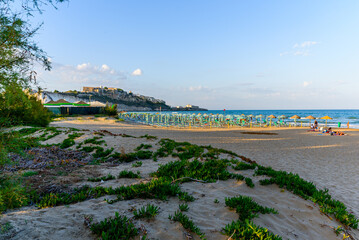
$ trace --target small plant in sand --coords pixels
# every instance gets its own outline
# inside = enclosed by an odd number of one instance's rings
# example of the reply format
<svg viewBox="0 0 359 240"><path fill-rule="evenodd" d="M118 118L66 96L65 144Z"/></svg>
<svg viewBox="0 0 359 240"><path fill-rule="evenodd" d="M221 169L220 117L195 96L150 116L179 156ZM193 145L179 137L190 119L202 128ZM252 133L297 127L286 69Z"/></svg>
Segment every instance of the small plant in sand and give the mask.
<svg viewBox="0 0 359 240"><path fill-rule="evenodd" d="M115 178L113 175L109 174L107 176L96 178L88 178L88 181L92 182L96 182L105 181L114 180Z"/></svg>
<svg viewBox="0 0 359 240"><path fill-rule="evenodd" d="M249 197L245 196L236 196L238 197L226 198L224 203L233 210L234 208L239 215L239 219L225 226L223 233L228 236L235 240L250 239L256 239L277 240L281 239L281 238L273 234L266 229L255 225L250 220L256 217L258 217L258 213L266 214L271 213L276 214L278 213L275 209L261 206Z"/></svg>
<svg viewBox="0 0 359 240"><path fill-rule="evenodd" d="M216 199L215 198L214 203L218 204L220 202L218 201L220 200Z"/></svg>
<svg viewBox="0 0 359 240"><path fill-rule="evenodd" d="M139 145L136 149L135 147L135 151L138 151L142 149L148 149L152 147L152 145L148 144L143 144Z"/></svg>
<svg viewBox="0 0 359 240"><path fill-rule="evenodd" d="M251 178L246 177L245 180L246 185L251 188L253 188L255 186Z"/></svg>
<svg viewBox="0 0 359 240"><path fill-rule="evenodd" d="M189 210L188 204L184 203L185 204L181 204L180 203L179 208L181 212L185 212Z"/></svg>
<svg viewBox="0 0 359 240"><path fill-rule="evenodd" d="M110 156L116 161L123 162L131 162L137 160L146 159L150 159L152 156L152 151L147 151L149 150L143 151L144 150L139 150L139 151L131 153L125 154L127 153L120 153L116 152Z"/></svg>
<svg viewBox="0 0 359 240"><path fill-rule="evenodd" d="M281 240L282 238L272 233L265 228L256 225L248 220L242 221L236 220L238 221L232 221L232 223L228 224L223 228L222 233L231 237L228 239L239 240L255 240L253 239L260 240Z"/></svg>
<svg viewBox="0 0 359 240"><path fill-rule="evenodd" d="M95 137L88 139L87 139L82 143L85 144L90 144L88 143L95 145L100 145L106 142L103 140L98 140L102 138L100 137L95 136Z"/></svg>
<svg viewBox="0 0 359 240"><path fill-rule="evenodd" d="M226 198L225 200L225 204L232 209L235 209L236 211L239 215L239 219L242 221L246 220L246 219L250 220L258 216L257 213L267 214L268 213L272 213L276 214L278 213L275 209L261 206L249 197L245 196L236 196L238 197Z"/></svg>
<svg viewBox="0 0 359 240"><path fill-rule="evenodd" d="M137 161L137 162L132 164L132 167L141 167L142 165L142 161Z"/></svg>
<svg viewBox="0 0 359 240"><path fill-rule="evenodd" d="M0 223L0 234L4 234L10 231L13 227L10 222L7 222L3 224Z"/></svg>
<svg viewBox="0 0 359 240"><path fill-rule="evenodd" d="M104 240L117 239L131 239L135 237L139 234L139 231L132 222L132 221L125 216L121 216L117 211L114 218L106 218L102 221L98 223L94 224L91 224L90 228L92 232L100 237Z"/></svg>
<svg viewBox="0 0 359 240"><path fill-rule="evenodd" d="M152 136L147 134L144 135L139 137L140 138L146 138L147 140L151 140L154 139L152 140L159 139L155 136Z"/></svg>
<svg viewBox="0 0 359 240"><path fill-rule="evenodd" d="M28 171L26 172L25 172L21 175L24 177L30 177L36 175L38 175L40 173L36 171Z"/></svg>
<svg viewBox="0 0 359 240"><path fill-rule="evenodd" d="M206 239L205 236L205 234L200 230L198 226L196 226L192 220L186 215L184 214L180 211L176 211L173 216L171 215L169 215L169 219L173 221L180 222L185 229L192 231L192 232L197 234L200 238L201 239Z"/></svg>
<svg viewBox="0 0 359 240"><path fill-rule="evenodd" d="M133 212L134 216L135 219L144 218L150 219L155 217L157 215L159 211L159 207L156 206L151 204L147 204L147 205L142 207L138 210L136 210Z"/></svg>
<svg viewBox="0 0 359 240"><path fill-rule="evenodd" d="M238 162L233 168L233 169L238 170L242 170L255 169L256 167L256 165L252 164L242 163L244 162Z"/></svg>
<svg viewBox="0 0 359 240"><path fill-rule="evenodd" d="M69 137L67 138L60 144L60 148L64 149L72 146L76 144L75 143L74 139L75 139L82 136L83 135L85 134L83 133L78 133L76 132L67 136Z"/></svg>
<svg viewBox="0 0 359 240"><path fill-rule="evenodd" d="M94 158L103 158L108 156L112 153L113 149L113 148L105 150L101 147L97 147L96 150L96 151L93 155Z"/></svg>
<svg viewBox="0 0 359 240"><path fill-rule="evenodd" d="M341 202L332 198L329 193L327 189L323 190L318 190L312 182L308 182L299 177L299 175L282 171L278 171L274 170L270 167L264 167L259 165L255 172L256 175L266 175L272 178L269 179L261 180L259 184L266 185L273 183L277 184L280 187L286 187L287 190L292 192L297 195L310 200L319 205L321 211L327 214L333 214L337 220L346 226L351 227L355 229L358 228L359 220L352 214L348 212L346 206Z"/></svg>
<svg viewBox="0 0 359 240"><path fill-rule="evenodd" d="M138 170L137 173L135 173L131 171L128 171L124 170L120 172L118 178L141 178L140 173Z"/></svg>

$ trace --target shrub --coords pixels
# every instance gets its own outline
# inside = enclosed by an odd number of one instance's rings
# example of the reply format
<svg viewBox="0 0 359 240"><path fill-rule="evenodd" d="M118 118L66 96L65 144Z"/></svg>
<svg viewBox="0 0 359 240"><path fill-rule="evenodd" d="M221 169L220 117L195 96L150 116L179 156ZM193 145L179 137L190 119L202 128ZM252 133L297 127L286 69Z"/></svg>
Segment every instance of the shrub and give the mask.
<svg viewBox="0 0 359 240"><path fill-rule="evenodd" d="M205 235L194 223L188 216L179 211L176 211L173 216L171 214L169 217L170 220L180 222L184 228L193 232L199 235L200 239L206 239L205 236Z"/></svg>
<svg viewBox="0 0 359 240"><path fill-rule="evenodd" d="M115 104L111 106L108 104L107 103L104 110L105 114L107 114L109 116L116 116L118 114L117 109L117 104Z"/></svg>
<svg viewBox="0 0 359 240"><path fill-rule="evenodd" d="M90 227L91 231L95 234L99 236L104 240L125 240L130 239L137 236L139 233L139 231L130 220L125 216L121 216L117 211L114 218L106 218L102 221L96 224L92 224Z"/></svg>
<svg viewBox="0 0 359 240"><path fill-rule="evenodd" d="M0 213L8 209L18 208L24 206L28 205L28 198L26 193L25 188L22 187L20 182L19 181L19 180L14 179L10 179L6 177L0 177Z"/></svg>
<svg viewBox="0 0 359 240"><path fill-rule="evenodd" d="M159 207L155 206L151 204L147 204L146 206L140 208L138 211L136 209L133 213L135 218L137 219L141 218L145 218L150 219L154 217L158 214L159 210Z"/></svg>
<svg viewBox="0 0 359 240"><path fill-rule="evenodd" d="M135 173L131 171L128 171L124 170L120 172L118 178L141 178L140 173L138 170L137 173Z"/></svg>
<svg viewBox="0 0 359 240"><path fill-rule="evenodd" d="M180 204L179 207L180 211L184 212L189 210L188 204L187 204L183 203L185 204Z"/></svg>

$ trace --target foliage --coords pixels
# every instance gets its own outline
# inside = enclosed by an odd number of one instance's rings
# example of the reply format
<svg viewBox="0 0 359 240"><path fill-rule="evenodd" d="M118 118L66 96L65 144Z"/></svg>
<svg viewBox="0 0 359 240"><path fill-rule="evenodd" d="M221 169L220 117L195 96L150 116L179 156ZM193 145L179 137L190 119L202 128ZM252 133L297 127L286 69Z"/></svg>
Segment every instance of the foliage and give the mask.
<svg viewBox="0 0 359 240"><path fill-rule="evenodd" d="M151 158L153 153L150 151L146 150L146 151L141 150L136 152L126 154L124 153L119 153L117 152L111 155L114 159L120 162L131 162L135 160L145 159L149 159Z"/></svg>
<svg viewBox="0 0 359 240"><path fill-rule="evenodd" d="M251 188L252 188L256 185L254 185L252 179L247 177L246 176L245 181L246 185L250 187Z"/></svg>
<svg viewBox="0 0 359 240"><path fill-rule="evenodd" d="M148 144L143 144L143 143L136 148L134 149L137 151L141 150L142 149L148 149L152 147L152 145Z"/></svg>
<svg viewBox="0 0 359 240"><path fill-rule="evenodd" d="M255 172L256 175L266 175L272 178L268 180L263 180L259 183L264 184L276 183L280 187L284 187L288 190L293 192L293 193L302 197L305 199L309 199L316 203L320 206L321 211L328 214L333 214L337 220L346 226L351 227L355 229L359 227L358 226L359 220L352 214L348 212L345 205L341 202L332 198L329 193L327 189L323 190L318 190L312 182L305 181L296 174L273 170L271 167L258 166L258 168Z"/></svg>
<svg viewBox="0 0 359 240"><path fill-rule="evenodd" d="M107 181L115 179L115 177L113 175L109 174L107 176L96 178L88 178L88 181L92 182L96 182Z"/></svg>
<svg viewBox="0 0 359 240"><path fill-rule="evenodd" d="M100 145L106 142L103 140L97 140L102 138L100 137L96 137L95 135L95 137L88 139L86 139L83 143L83 144L87 144L90 143L94 145Z"/></svg>
<svg viewBox="0 0 359 240"><path fill-rule="evenodd" d="M128 171L124 170L120 172L118 178L141 178L140 173L138 170L137 173L135 173L131 171Z"/></svg>
<svg viewBox="0 0 359 240"><path fill-rule="evenodd" d="M200 238L201 239L206 239L205 236L205 234L200 230L198 226L196 226L192 220L186 215L184 214L180 211L176 211L173 216L171 214L169 217L170 220L180 222L184 228L193 232L197 234Z"/></svg>
<svg viewBox="0 0 359 240"><path fill-rule="evenodd" d="M256 225L248 220L244 221L245 222L241 221L237 220L238 221L232 221L232 223L226 225L224 229L223 228L223 233L228 236L231 236L231 239L236 240L281 240L282 238L268 231L268 229L260 227Z"/></svg>
<svg viewBox="0 0 359 240"><path fill-rule="evenodd" d="M96 150L96 151L93 155L93 157L97 158L101 158L106 157L112 153L113 149L113 148L105 150L101 147L97 147Z"/></svg>
<svg viewBox="0 0 359 240"><path fill-rule="evenodd" d="M225 205L233 209L236 209L236 211L239 215L239 219L242 221L246 220L246 219L250 220L258 216L257 213L267 214L268 213L272 213L276 214L278 213L275 209L261 206L249 197L245 196L236 196L238 197L226 198L225 199Z"/></svg>
<svg viewBox="0 0 359 240"><path fill-rule="evenodd" d="M147 204L147 205L142 207L137 211L136 209L133 213L135 218L137 219L141 218L145 218L149 219L153 218L157 215L159 211L159 207L155 206L151 204Z"/></svg>
<svg viewBox="0 0 359 240"><path fill-rule="evenodd" d="M102 238L104 240L127 240L137 236L139 232L139 231L130 220L125 216L121 216L117 211L114 218L106 218L102 221L96 224L92 224L90 227L91 231Z"/></svg>
<svg viewBox="0 0 359 240"><path fill-rule="evenodd" d="M142 165L142 161L137 161L131 165L133 166L131 167L141 167Z"/></svg>
<svg viewBox="0 0 359 240"><path fill-rule="evenodd" d="M180 204L179 207L180 211L185 212L189 210L188 204L184 203L185 204Z"/></svg>
<svg viewBox="0 0 359 240"><path fill-rule="evenodd" d="M40 173L36 171L28 171L26 172L25 172L21 175L24 177L28 177L32 176L37 175Z"/></svg>
<svg viewBox="0 0 359 240"><path fill-rule="evenodd" d="M34 96L24 92L18 84L14 83L10 83L4 86L4 90L2 93L0 90L0 128L14 125L25 124L39 126L47 126L51 120L52 113L46 109L38 99Z"/></svg>
<svg viewBox="0 0 359 240"><path fill-rule="evenodd" d="M233 168L233 169L238 170L242 170L255 169L256 167L256 165L244 163L242 162L238 162Z"/></svg>
<svg viewBox="0 0 359 240"><path fill-rule="evenodd" d="M74 139L75 139L82 136L83 135L85 134L81 133L78 133L76 132L67 136L69 137L65 139L64 140L60 145L60 148L64 149L72 146L76 144L75 143Z"/></svg>
<svg viewBox="0 0 359 240"><path fill-rule="evenodd" d="M108 104L107 103L104 110L105 114L107 114L109 116L116 116L118 112L117 111L117 104L115 104L111 106Z"/></svg>
<svg viewBox="0 0 359 240"><path fill-rule="evenodd" d="M18 208L27 205L29 201L25 189L21 184L19 180L13 178L13 179L4 176L0 176L0 213L8 209Z"/></svg>

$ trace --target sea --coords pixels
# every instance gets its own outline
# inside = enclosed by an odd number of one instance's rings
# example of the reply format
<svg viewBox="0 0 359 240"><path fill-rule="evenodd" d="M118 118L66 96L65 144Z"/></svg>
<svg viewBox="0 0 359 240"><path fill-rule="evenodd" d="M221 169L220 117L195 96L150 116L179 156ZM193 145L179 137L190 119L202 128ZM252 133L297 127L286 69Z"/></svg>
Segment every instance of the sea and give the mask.
<svg viewBox="0 0 359 240"><path fill-rule="evenodd" d="M203 113L210 114L239 115L243 114L247 115L251 114L255 116L261 114L265 116L273 115L278 117L279 116L284 115L289 118L294 115L298 115L302 118L304 118L310 115L316 118L319 124L325 124L325 120L320 119L321 117L328 116L332 118L332 120L327 120L327 125L331 127L338 127L338 124L340 124L342 128L346 128L348 123L350 128L359 128L359 110L336 110L331 110L219 110L197 111L182 111L179 113L199 114L197 113L205 114ZM303 122L304 123L309 123L308 119L297 119L297 123ZM293 122L293 119L286 119L285 121ZM166 112L162 111L162 113L169 113L171 112ZM310 121L314 123L314 120Z"/></svg>

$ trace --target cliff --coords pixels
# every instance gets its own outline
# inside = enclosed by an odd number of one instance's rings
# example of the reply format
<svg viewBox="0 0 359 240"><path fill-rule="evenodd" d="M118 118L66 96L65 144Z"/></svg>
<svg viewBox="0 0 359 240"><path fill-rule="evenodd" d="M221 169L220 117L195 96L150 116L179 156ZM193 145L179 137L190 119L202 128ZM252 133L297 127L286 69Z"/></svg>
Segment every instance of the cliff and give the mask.
<svg viewBox="0 0 359 240"><path fill-rule="evenodd" d="M112 104L118 104L118 111L150 111L157 110L161 107L162 110L170 110L170 106L169 106L162 100L140 95L136 95L132 93L128 93L124 91L122 91L115 95L114 93L108 94L91 93L79 92L52 92L44 91L38 95L40 100L44 103L51 101L56 101L60 99L64 99L69 102L77 102L81 101L88 102L93 106L103 105L107 103Z"/></svg>

